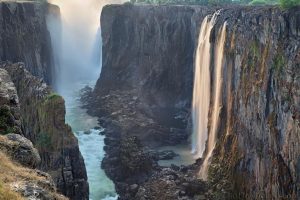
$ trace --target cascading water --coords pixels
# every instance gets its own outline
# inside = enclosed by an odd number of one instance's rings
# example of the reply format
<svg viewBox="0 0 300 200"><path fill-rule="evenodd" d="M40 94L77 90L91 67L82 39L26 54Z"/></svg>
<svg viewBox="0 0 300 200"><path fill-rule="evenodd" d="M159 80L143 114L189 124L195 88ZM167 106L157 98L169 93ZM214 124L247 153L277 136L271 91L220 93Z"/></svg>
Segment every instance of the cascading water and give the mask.
<svg viewBox="0 0 300 200"><path fill-rule="evenodd" d="M205 180L207 179L208 169L209 162L216 144L216 140L217 130L219 122L219 117L221 108L221 104L220 102L221 98L222 78L222 77L223 55L226 36L226 22L225 22L219 34L217 43L216 44L215 52L214 57L215 65L214 82L213 95L214 95L212 115L211 120L211 124L208 141L207 146L207 155L206 155L204 160L199 174L201 178Z"/></svg>
<svg viewBox="0 0 300 200"><path fill-rule="evenodd" d="M210 99L210 56L211 49L210 38L210 34L215 22L218 12L213 15L210 21L207 15L201 25L198 41L198 45L196 55L195 64L195 68L193 96L192 108L193 128L192 151L196 158L202 157L205 149L205 145L208 135L208 130L207 126L208 122L208 118Z"/></svg>
<svg viewBox="0 0 300 200"><path fill-rule="evenodd" d="M198 40L198 46L196 54L193 99L192 108L193 128L192 152L196 158L205 157L199 175L203 180L207 179L208 167L213 150L216 144L216 137L219 119L221 94L222 75L223 57L224 46L226 35L226 21L224 24L218 37L213 58L214 58L214 80L212 94L210 94L211 88L210 76L211 50L211 46L210 39L211 31L215 23L220 11L216 11L210 20L206 16L202 23ZM213 105L211 117L211 124L209 134L208 133L208 121L211 95L213 98ZM204 157L205 145L206 147L206 154Z"/></svg>
<svg viewBox="0 0 300 200"><path fill-rule="evenodd" d="M55 74L56 82L54 86L60 95L64 97L66 105L66 122L71 125L72 129L79 141L79 147L85 161L90 189L90 200L108 200L117 199L113 183L105 174L100 165L105 153L103 149L104 145L104 137L99 134L102 131L93 129L97 124L97 119L90 116L86 113L86 110L82 109L79 100L79 90L87 85L93 86L99 76L101 69L101 45L100 15L103 5L110 3L122 3L122 0L110 1L88 0L49 0L49 2L59 6L60 10L61 20L55 14L47 16L47 23L51 36L54 53L56 67Z"/></svg>

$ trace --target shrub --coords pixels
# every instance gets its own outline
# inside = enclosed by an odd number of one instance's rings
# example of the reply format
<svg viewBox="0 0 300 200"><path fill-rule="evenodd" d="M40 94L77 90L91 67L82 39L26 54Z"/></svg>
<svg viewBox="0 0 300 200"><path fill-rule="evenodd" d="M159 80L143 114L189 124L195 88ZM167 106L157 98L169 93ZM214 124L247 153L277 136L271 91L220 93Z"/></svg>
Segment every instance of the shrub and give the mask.
<svg viewBox="0 0 300 200"><path fill-rule="evenodd" d="M0 107L0 134L4 135L9 133L13 133L14 131L14 127L11 117L12 119L12 113L11 115L10 108L6 105Z"/></svg>
<svg viewBox="0 0 300 200"><path fill-rule="evenodd" d="M49 134L45 133L40 133L37 137L36 142L36 146L40 149L48 149L52 147L51 141L52 143L51 136Z"/></svg>
<svg viewBox="0 0 300 200"><path fill-rule="evenodd" d="M265 0L254 0L249 3L251 5L265 5L269 3Z"/></svg>
<svg viewBox="0 0 300 200"><path fill-rule="evenodd" d="M281 73L283 70L284 66L286 63L284 56L280 54L277 54L275 58L274 59L274 63L273 68L277 73Z"/></svg>
<svg viewBox="0 0 300 200"><path fill-rule="evenodd" d="M46 100L52 100L57 99L62 97L58 94L56 93L53 93L49 94L46 98Z"/></svg>
<svg viewBox="0 0 300 200"><path fill-rule="evenodd" d="M295 6L300 5L300 0L280 0L280 6L283 8L290 8Z"/></svg>

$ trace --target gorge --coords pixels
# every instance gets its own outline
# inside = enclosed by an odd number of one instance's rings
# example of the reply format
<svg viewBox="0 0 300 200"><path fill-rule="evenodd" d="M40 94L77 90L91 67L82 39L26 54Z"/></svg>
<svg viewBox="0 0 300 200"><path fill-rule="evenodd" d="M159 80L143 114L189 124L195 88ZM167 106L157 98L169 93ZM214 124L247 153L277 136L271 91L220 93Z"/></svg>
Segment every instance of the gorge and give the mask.
<svg viewBox="0 0 300 200"><path fill-rule="evenodd" d="M230 5L225 6L125 4L113 5L120 2L107 2L75 0L54 0L48 3L24 1L0 1L0 159L19 163L29 171L18 176L27 178L2 178L7 171L0 163L0 200L2 188L14 192L21 199L83 199L101 200L119 199L123 200L228 199L300 199L300 130L299 126L300 92L300 6L282 10L277 6L252 6ZM160 163L164 159L168 160L167 165ZM12 177L16 168L10 168ZM27 173L38 175L29 178Z"/></svg>

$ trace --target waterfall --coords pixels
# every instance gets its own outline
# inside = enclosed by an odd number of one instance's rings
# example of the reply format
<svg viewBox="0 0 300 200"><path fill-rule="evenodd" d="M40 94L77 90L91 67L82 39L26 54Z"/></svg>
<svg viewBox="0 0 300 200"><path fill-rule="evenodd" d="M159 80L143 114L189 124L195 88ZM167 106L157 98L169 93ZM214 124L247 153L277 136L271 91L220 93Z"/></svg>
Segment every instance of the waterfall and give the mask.
<svg viewBox="0 0 300 200"><path fill-rule="evenodd" d="M68 91L74 86L74 82L83 81L81 80L88 81L96 80L99 76L100 70L100 66L99 62L94 62L102 55L97 55L94 53L95 49L99 49L101 47L99 31L100 21L100 16L102 4L96 0L52 0L49 2L59 6L61 17L61 32L60 49L53 49L60 52L59 63L59 70L56 70L56 83L58 92L63 95L64 91ZM96 44L99 48L95 48L95 42L100 42ZM53 24L50 33L54 31ZM53 38L55 43L56 38Z"/></svg>
<svg viewBox="0 0 300 200"><path fill-rule="evenodd" d="M103 5L111 3L122 3L123 0L111 0L107 1L95 0L49 0L49 2L59 6L61 19L57 13L53 13L47 16L47 23L51 38L55 62L55 71L54 73L55 81L54 85L57 92L64 97L66 106L66 122L71 126L73 131L79 142L79 147L84 159L89 183L90 200L114 200L118 198L112 182L101 168L101 162L105 154L104 149L104 136L99 135L100 130L95 130L94 127L98 126L97 119L90 116L86 113L86 110L82 109L79 100L79 90L87 85L93 86L100 75L102 58L102 42L100 24L100 15Z"/></svg>
<svg viewBox="0 0 300 200"><path fill-rule="evenodd" d="M199 174L202 179L206 180L207 178L209 162L216 144L216 138L219 121L219 117L221 108L221 105L220 100L221 102L222 75L223 57L224 47L226 36L226 21L223 25L221 32L219 33L218 40L216 44L214 59L215 66L214 79L214 86L213 91L214 95L212 113L211 120L211 124L208 141L207 144L207 155L206 155L204 160Z"/></svg>
<svg viewBox="0 0 300 200"><path fill-rule="evenodd" d="M194 83L192 108L193 128L192 151L196 158L202 157L205 149L205 145L208 135L208 128L207 130L209 108L210 100L210 60L211 56L210 54L211 50L210 37L211 31L215 23L216 18L219 12L216 12L209 21L208 15L206 16L201 25L198 41L198 44L195 61Z"/></svg>
<svg viewBox="0 0 300 200"><path fill-rule="evenodd" d="M219 117L221 108L221 102L222 75L223 57L224 45L226 37L226 22L224 23L218 36L213 57L214 59L214 65L210 67L211 61L211 44L209 40L213 26L215 25L216 19L220 11L216 11L210 20L206 16L201 25L195 61L195 70L194 83L192 109L193 127L192 152L196 158L205 158L199 173L200 177L205 180L207 179L208 168L212 154L216 144L216 138L219 121ZM211 116L210 121L210 129L208 134L209 113L210 107L210 102L212 102ZM210 69L214 69L213 83L211 83L210 73ZM211 86L213 84L213 88L211 91ZM206 154L203 155L205 150ZM212 91L212 94L209 92Z"/></svg>

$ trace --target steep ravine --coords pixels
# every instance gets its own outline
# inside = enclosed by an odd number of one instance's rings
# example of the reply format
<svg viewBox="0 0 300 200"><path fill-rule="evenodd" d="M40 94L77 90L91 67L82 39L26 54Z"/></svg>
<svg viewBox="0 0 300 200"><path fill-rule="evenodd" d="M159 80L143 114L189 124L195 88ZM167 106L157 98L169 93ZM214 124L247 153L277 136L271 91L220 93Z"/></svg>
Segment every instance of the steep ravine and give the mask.
<svg viewBox="0 0 300 200"><path fill-rule="evenodd" d="M22 63L14 64L5 63L0 66L8 71L16 88L20 103L20 114L22 126L22 134L34 144L38 150L41 157L41 161L38 167L41 170L49 173L52 177L59 191L72 199L88 199L88 189L87 176L84 161L79 150L78 142L71 129L65 122L65 105L62 97L54 93L52 89L47 86L43 81L33 76L27 71Z"/></svg>
<svg viewBox="0 0 300 200"><path fill-rule="evenodd" d="M210 192L205 191L206 186L195 178L199 169L197 164L186 168L162 168L157 165L149 149L158 146L186 143L191 132L191 120L190 116L193 84L193 68L200 25L204 17L218 9L196 6L135 6L129 4L118 6L107 6L103 9L101 20L103 44L103 70L89 101L91 106L88 112L98 116L100 122L106 129L105 149L107 153L102 165L108 175L115 182L117 190L122 199L175 199L182 197L193 199L209 198L214 199L229 199L282 198L295 199L299 198L299 161L300 157L299 144L299 66L300 9L281 10L275 7L228 7L221 10L210 37L213 48L219 31L226 19L228 24L224 56L221 118L217 134L217 146L213 154L213 160L208 172ZM191 178L182 180L181 173ZM171 195L169 191L176 193Z"/></svg>
<svg viewBox="0 0 300 200"><path fill-rule="evenodd" d="M38 150L41 157L41 162L37 165L38 169L50 173L59 192L65 195L71 199L88 199L88 193L89 189L87 181L87 176L84 162L79 149L78 142L71 129L65 122L65 103L62 97L56 94L47 84L51 84L55 81L53 76L54 68L50 34L47 29L46 18L49 7L54 14L59 14L59 8L45 3L29 2L30 1L19 2L13 2L5 1L0 3L0 42L0 61L11 61L9 62L0 62L1 68L5 68L9 74L15 86L20 106L16 121L6 132L21 134L31 141ZM23 62L14 64L10 62Z"/></svg>

